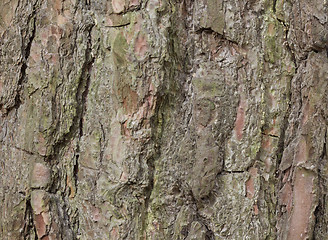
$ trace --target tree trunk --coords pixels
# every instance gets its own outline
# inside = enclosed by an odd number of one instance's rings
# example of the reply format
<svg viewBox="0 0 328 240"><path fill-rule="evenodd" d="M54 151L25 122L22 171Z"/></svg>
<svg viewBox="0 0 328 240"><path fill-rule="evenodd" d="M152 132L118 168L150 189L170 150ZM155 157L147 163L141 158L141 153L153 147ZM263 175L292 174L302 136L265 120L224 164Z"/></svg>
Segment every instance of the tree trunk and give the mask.
<svg viewBox="0 0 328 240"><path fill-rule="evenodd" d="M322 0L254 0L248 1L192 0L2 0L0 12L0 139L1 143L0 160L0 239L155 239L219 240L260 239L328 239L328 170L327 147L328 101L328 3Z"/></svg>

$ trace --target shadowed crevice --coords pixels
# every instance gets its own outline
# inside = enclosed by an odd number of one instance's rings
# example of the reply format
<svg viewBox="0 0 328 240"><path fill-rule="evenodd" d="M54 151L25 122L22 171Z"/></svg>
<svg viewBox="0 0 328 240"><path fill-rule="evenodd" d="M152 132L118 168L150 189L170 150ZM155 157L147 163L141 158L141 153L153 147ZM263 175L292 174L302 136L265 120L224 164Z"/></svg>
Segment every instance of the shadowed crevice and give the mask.
<svg viewBox="0 0 328 240"><path fill-rule="evenodd" d="M6 117L12 109L18 109L22 103L21 97L21 93L23 89L23 84L26 82L27 78L26 71L28 67L28 65L27 65L30 55L31 47L36 34L36 24L37 10L38 2L37 0L33 6L33 9L31 15L29 15L28 20L28 26L27 32L30 36L28 38L22 38L22 63L19 75L19 79L18 79L16 92L14 104L8 108L7 108L5 113ZM25 46L25 41L27 39L27 42ZM32 29L29 28L32 26ZM0 108L1 110L1 105Z"/></svg>

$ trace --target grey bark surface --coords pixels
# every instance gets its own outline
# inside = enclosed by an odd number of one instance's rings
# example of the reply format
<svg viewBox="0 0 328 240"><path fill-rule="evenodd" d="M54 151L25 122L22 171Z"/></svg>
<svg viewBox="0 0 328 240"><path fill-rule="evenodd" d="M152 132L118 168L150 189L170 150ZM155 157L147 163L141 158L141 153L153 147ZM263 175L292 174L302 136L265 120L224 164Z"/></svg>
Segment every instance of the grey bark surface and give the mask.
<svg viewBox="0 0 328 240"><path fill-rule="evenodd" d="M328 239L328 214L327 195L328 173L327 144L328 104L328 2L324 0L254 0L250 1L204 0L191 1L187 0L2 0L0 13L0 239L172 239L201 240Z"/></svg>

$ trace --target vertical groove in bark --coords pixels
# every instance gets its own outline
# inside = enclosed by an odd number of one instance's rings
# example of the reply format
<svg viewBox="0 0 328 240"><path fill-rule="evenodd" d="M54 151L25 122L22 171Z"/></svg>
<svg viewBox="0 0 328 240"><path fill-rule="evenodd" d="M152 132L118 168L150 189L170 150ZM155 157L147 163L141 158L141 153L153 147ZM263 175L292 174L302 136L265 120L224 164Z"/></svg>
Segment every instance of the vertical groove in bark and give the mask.
<svg viewBox="0 0 328 240"><path fill-rule="evenodd" d="M33 223L33 210L30 201L32 200L28 199L27 199L25 204L25 208L24 223L23 230L21 233L21 238L24 239L28 239L31 235L31 234L33 231L35 235L36 234L35 227Z"/></svg>
<svg viewBox="0 0 328 240"><path fill-rule="evenodd" d="M88 40L84 58L85 58L81 68L76 93L76 113L72 120L72 124L68 132L63 135L54 145L53 155L47 156L47 161L51 162L52 160L59 161L58 158L61 154L61 150L67 146L68 144L75 136L78 132L80 139L83 135L83 121L84 113L87 109L86 108L86 101L89 90L90 82L90 73L92 69L94 62L94 57L91 56L91 50L92 48L91 44L91 40ZM92 26L88 26L89 29L85 29L88 34L88 38L90 39L90 33L92 30Z"/></svg>
<svg viewBox="0 0 328 240"><path fill-rule="evenodd" d="M22 44L21 57L20 62L21 66L17 83L17 86L14 100L14 104L5 109L5 115L9 116L8 115L9 112L14 109L18 109L22 102L21 97L21 93L23 90L24 86L23 86L27 79L26 75L27 63L30 56L30 50L35 36L36 30L36 21L38 4L39 4L38 0L33 4L33 6L32 13L29 15L27 20L28 26L25 34L26 34L30 35L25 37L23 32L20 32L22 40ZM1 110L2 106L0 103L0 108ZM27 40L27 43L25 43L25 40ZM32 29L29 28L32 27Z"/></svg>
<svg viewBox="0 0 328 240"><path fill-rule="evenodd" d="M328 228L327 227L327 222L328 224L327 218L325 218L327 211L326 207L327 197L327 193L328 193L326 185L327 185L327 176L325 175L325 171L327 167L327 128L326 130L325 137L322 153L320 157L320 161L317 167L318 167L317 172L318 170L318 202L316 208L314 212L315 221L314 226L314 234L313 239L322 239L326 237Z"/></svg>

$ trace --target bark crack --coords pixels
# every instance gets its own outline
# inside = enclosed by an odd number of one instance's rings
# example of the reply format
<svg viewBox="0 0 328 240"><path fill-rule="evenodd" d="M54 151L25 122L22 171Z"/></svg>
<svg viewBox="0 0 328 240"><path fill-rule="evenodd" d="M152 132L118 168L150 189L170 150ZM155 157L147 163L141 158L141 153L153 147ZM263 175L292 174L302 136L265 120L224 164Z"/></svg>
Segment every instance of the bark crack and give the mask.
<svg viewBox="0 0 328 240"><path fill-rule="evenodd" d="M316 232L322 230L322 229L324 227L320 226L324 224L326 227L327 223L325 222L319 222L325 220L325 218L322 220L322 216L325 216L326 212L325 211L326 202L325 204L327 192L325 185L325 178L321 168L324 168L324 164L325 165L327 160L325 159L327 155L327 130L326 128L325 133L323 147L322 154L321 154L317 169L318 177L318 194L317 198L318 200L317 205L314 212L314 226L313 228L314 238L316 238Z"/></svg>
<svg viewBox="0 0 328 240"><path fill-rule="evenodd" d="M85 59L81 69L81 72L79 77L79 81L76 93L76 113L73 118L72 123L68 132L63 135L53 146L53 153L47 157L47 161L56 160L60 152L60 150L64 148L75 135L78 132L80 139L83 135L83 118L86 111L86 107L87 97L89 91L90 83L90 73L92 69L94 62L95 58L91 56L91 49L92 45L91 40L90 33L94 25L90 25L88 30L88 38L89 38L85 52Z"/></svg>
<svg viewBox="0 0 328 240"><path fill-rule="evenodd" d="M229 170L224 170L217 175L230 174L238 174L248 172L248 168L245 170L235 170L227 171Z"/></svg>
<svg viewBox="0 0 328 240"><path fill-rule="evenodd" d="M156 170L155 161L159 159L161 155L161 143L163 135L163 130L164 124L163 119L164 119L163 115L164 109L167 105L167 100L166 96L159 97L157 98L157 102L154 116L150 118L151 129L158 130L153 132L152 133L152 138L154 145L155 152L152 156L148 158L146 162L148 170L148 184L145 189L145 195L144 212L141 220L142 222L142 231L146 233L148 222L149 214L149 210L151 203L151 196L153 192L155 183L155 172Z"/></svg>
<svg viewBox="0 0 328 240"><path fill-rule="evenodd" d="M267 133L262 132L262 135L268 136L274 138L279 138L277 139L281 138L277 135L269 134L265 134Z"/></svg>
<svg viewBox="0 0 328 240"><path fill-rule="evenodd" d="M239 45L238 42L232 40L227 38L224 34L219 33L213 30L212 28L208 27L207 28L203 27L198 29L194 32L197 34L203 34L201 33L211 34L215 35L221 38L220 40L226 41L227 42L231 44Z"/></svg>
<svg viewBox="0 0 328 240"><path fill-rule="evenodd" d="M21 235L23 238L24 239L29 239L30 235L31 235L31 231L34 231L35 237L37 236L35 226L33 222L33 208L32 210L30 195L26 198L25 206L24 219L24 225L22 229Z"/></svg>
<svg viewBox="0 0 328 240"><path fill-rule="evenodd" d="M194 207L195 207L194 212L195 210L196 219L193 220L199 221L204 227L205 227L207 231L206 233L205 240L214 240L215 238L214 233L209 226L209 223L208 225L206 217L202 216L199 210L198 206L198 202L195 197L191 189L190 189L188 194L191 198L191 201Z"/></svg>
<svg viewBox="0 0 328 240"><path fill-rule="evenodd" d="M68 131L61 135L52 145L52 152L44 158L48 162L53 166L59 163L61 155L65 149L74 138L78 139L75 148L75 156L71 163L70 162L71 170L72 183L76 189L77 187L77 176L79 168L80 145L79 145L81 138L83 135L83 119L87 109L87 100L91 78L91 73L95 59L92 55L92 44L91 33L94 23L90 23L87 18L86 22L82 22L82 27L75 30L74 42L72 46L73 52L78 50L77 42L76 42L79 31L87 38L85 42L86 46L82 54L83 60L82 66L76 70L77 74L77 87L76 87L74 103L75 113ZM75 208L71 208L66 199L66 191L67 185L64 184L62 179L67 177L67 173L59 171L56 176L52 177L52 181L49 188L48 193L54 196L53 200L56 200L53 203L57 209L57 216L60 220L62 231L59 233L62 238L76 239L76 231L73 229L77 229L79 225L78 212L72 212ZM65 190L61 191L61 196L54 195L61 187ZM57 125L54 134L59 131L59 125ZM59 199L64 202L64 206L59 204ZM55 105L52 109L57 109ZM74 195L70 195L69 197L74 197ZM55 100L53 100L53 104L55 104ZM59 120L57 124L61 124Z"/></svg>
<svg viewBox="0 0 328 240"><path fill-rule="evenodd" d="M29 155L37 155L43 158L44 156L38 153L39 152L34 152L27 150L23 148L19 148L21 147L11 145L11 147L15 148L15 149L23 152Z"/></svg>
<svg viewBox="0 0 328 240"><path fill-rule="evenodd" d="M29 15L28 20L28 24L33 26L31 30L30 28L31 26L28 27L27 32L29 36L27 39L26 47L25 45L25 41L26 40L23 36L22 41L22 59L18 82L17 83L16 96L15 94L14 104L6 109L5 116L8 116L9 112L10 112L14 109L18 109L22 103L21 96L21 92L23 89L23 85L26 80L27 76L26 71L28 67L27 63L30 56L30 52L33 41L35 37L36 31L36 21L37 9L38 1L36 1L33 5L33 9L31 15ZM20 34L23 35L23 33Z"/></svg>
<svg viewBox="0 0 328 240"><path fill-rule="evenodd" d="M283 25L285 32L285 37L284 35L285 40L284 45L287 51L290 55L291 60L294 64L295 70L288 83L288 91L286 95L286 101L288 104L283 117L282 123L280 129L280 136L277 136L278 140L277 150L275 154L276 158L275 174L277 179L277 183L275 187L275 194L276 198L275 205L275 210L279 219L283 214L281 206L278 202L279 192L283 186L283 172L279 169L282 159L283 153L286 147L285 144L286 134L289 124L289 119L292 109L292 82L297 74L299 66L294 52L292 49L288 40L289 28L289 24L282 20L277 17L276 18L278 22ZM273 219L274 225L274 231L279 234L279 228L278 224L279 224L278 220ZM274 0L274 4L273 9L274 13L276 13L276 0Z"/></svg>
<svg viewBox="0 0 328 240"><path fill-rule="evenodd" d="M111 28L120 28L130 25L130 21L129 23L117 25L110 26L106 26L104 27Z"/></svg>
<svg viewBox="0 0 328 240"><path fill-rule="evenodd" d="M105 130L103 125L100 120L99 122L102 136L100 139L100 157L99 155L100 161L100 167L102 166L103 162L105 148L106 140L106 135Z"/></svg>
<svg viewBox="0 0 328 240"><path fill-rule="evenodd" d="M272 9L275 14L276 12L276 4L277 0L273 0L273 4Z"/></svg>
<svg viewBox="0 0 328 240"><path fill-rule="evenodd" d="M147 226L148 220L149 208L151 201L151 195L153 191L154 187L154 175L155 169L154 162L154 158L149 158L151 159L147 160L148 172L148 185L145 190L146 194L145 205L145 215L143 221L143 230L145 231Z"/></svg>

